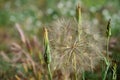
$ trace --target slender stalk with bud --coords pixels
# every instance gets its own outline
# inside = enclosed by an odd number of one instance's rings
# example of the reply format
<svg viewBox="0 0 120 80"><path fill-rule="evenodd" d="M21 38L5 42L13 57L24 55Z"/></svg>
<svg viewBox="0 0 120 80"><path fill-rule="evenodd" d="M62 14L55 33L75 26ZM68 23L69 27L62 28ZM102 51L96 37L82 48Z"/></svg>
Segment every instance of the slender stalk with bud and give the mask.
<svg viewBox="0 0 120 80"><path fill-rule="evenodd" d="M52 76L50 67L51 57L50 52L50 48L48 36L48 32L46 28L44 28L44 51L45 49L44 54L44 58L45 62L47 65L48 72L49 80L52 80Z"/></svg>
<svg viewBox="0 0 120 80"><path fill-rule="evenodd" d="M109 19L107 26L106 34L107 34L106 47L106 52L107 58L104 58L105 62L106 66L107 65L103 78L103 80L106 80L107 73L110 66L109 56L108 53L109 49L109 45L111 34L111 30L110 23L111 19Z"/></svg>
<svg viewBox="0 0 120 80"><path fill-rule="evenodd" d="M82 32L82 27L81 24L82 23L81 19L82 21L81 16L81 8L79 4L78 4L76 8L76 18L78 25L78 38L80 41L80 35Z"/></svg>
<svg viewBox="0 0 120 80"><path fill-rule="evenodd" d="M78 31L78 41L80 41L80 38L82 37L80 37L82 33L82 22L81 9L80 5L78 4L76 8L76 17L78 30L77 33ZM77 73L75 73L76 80L77 80ZM84 71L83 73L83 77L82 75L83 80L84 80ZM76 69L75 70L76 72Z"/></svg>

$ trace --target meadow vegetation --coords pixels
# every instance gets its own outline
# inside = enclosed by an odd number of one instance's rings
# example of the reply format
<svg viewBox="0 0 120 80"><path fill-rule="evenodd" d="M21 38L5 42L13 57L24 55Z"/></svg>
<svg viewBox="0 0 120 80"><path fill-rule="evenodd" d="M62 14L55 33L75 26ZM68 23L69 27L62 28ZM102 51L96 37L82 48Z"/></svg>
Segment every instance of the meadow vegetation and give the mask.
<svg viewBox="0 0 120 80"><path fill-rule="evenodd" d="M119 29L120 21L120 13L119 8L120 0L93 0L95 1L89 0L60 0L34 0L36 1L30 0L1 0L0 3L0 80L119 80L120 78L120 41L119 43L120 37L120 27Z"/></svg>

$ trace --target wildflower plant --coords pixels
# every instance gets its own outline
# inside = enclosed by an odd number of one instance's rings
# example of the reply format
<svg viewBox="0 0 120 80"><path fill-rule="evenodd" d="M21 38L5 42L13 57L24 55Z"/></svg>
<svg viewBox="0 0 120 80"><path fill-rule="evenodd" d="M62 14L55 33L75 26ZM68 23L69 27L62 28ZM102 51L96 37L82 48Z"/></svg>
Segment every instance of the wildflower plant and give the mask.
<svg viewBox="0 0 120 80"><path fill-rule="evenodd" d="M107 26L106 34L107 34L106 47L106 53L107 57L104 57L105 65L106 63L106 68L103 78L103 80L105 80L107 76L108 70L111 64L109 57L109 53L108 55L109 49L109 43L111 35L111 30L110 23L111 19L109 19Z"/></svg>
<svg viewBox="0 0 120 80"><path fill-rule="evenodd" d="M81 22L81 14L80 7L78 6L76 11L78 11L76 19L67 19L63 18L55 21L53 22L49 29L50 33L49 34L50 38L50 42L52 55L52 66L53 70L60 69L64 71L68 71L72 72L76 71L78 73L82 73L84 71L89 70L93 70L98 63L101 58L102 50L103 45L101 45L102 39L102 38L98 32L96 31L89 31L92 30L96 27L92 27L82 26L85 24Z"/></svg>
<svg viewBox="0 0 120 80"><path fill-rule="evenodd" d="M52 76L50 68L51 57L50 52L50 48L48 36L48 32L46 28L44 28L44 47L45 49L44 54L44 58L45 62L47 65L48 72L49 78L49 80L52 80Z"/></svg>

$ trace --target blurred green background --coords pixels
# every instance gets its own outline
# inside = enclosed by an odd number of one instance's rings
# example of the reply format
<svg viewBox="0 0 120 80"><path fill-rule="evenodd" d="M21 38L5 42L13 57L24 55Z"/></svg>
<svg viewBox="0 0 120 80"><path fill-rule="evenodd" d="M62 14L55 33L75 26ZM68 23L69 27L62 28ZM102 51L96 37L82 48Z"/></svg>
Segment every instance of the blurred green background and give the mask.
<svg viewBox="0 0 120 80"><path fill-rule="evenodd" d="M104 23L101 25L104 25L105 21L107 21L110 17L112 20L113 35L117 36L120 31L119 27L120 21L120 1L118 0L83 0L33 0L0 0L0 28L9 28L13 27L15 23L19 23L25 26L25 30L35 33L38 28L42 26L42 24L53 21L54 20L61 17L71 17L75 16L75 9L77 4L80 3L82 8L82 14L83 20L87 15L87 19L93 20L97 20L99 24L100 23Z"/></svg>
<svg viewBox="0 0 120 80"><path fill-rule="evenodd" d="M80 3L82 8L83 19L87 16L90 20L97 19L98 23L103 23L109 19L110 17L112 20L112 28L114 29L113 33L114 35L118 35L120 28L119 30L120 18L120 1L118 0L83 0L33 0L0 0L0 28L8 28L13 27L15 23L19 23L25 26L24 28L29 31L29 30L35 32L34 30L38 29L42 24L53 21L54 20L61 17L71 17L75 16L75 9L77 4Z"/></svg>

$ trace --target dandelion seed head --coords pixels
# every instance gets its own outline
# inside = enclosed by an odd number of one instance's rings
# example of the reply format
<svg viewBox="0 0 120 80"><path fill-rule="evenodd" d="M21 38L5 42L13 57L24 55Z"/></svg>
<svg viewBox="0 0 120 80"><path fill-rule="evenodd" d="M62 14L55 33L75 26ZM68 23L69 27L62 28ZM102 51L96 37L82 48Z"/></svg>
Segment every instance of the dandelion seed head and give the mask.
<svg viewBox="0 0 120 80"><path fill-rule="evenodd" d="M78 35L77 30L77 22L73 19L66 19L62 18L52 23L51 27L49 29L50 32L49 33L51 49L52 57L52 66L54 70L56 69L60 69L64 71L74 71L74 68L76 68L78 72L82 72L82 70L93 70L98 63L101 58L101 53L103 49L101 43L102 42L98 40L100 39L101 40L100 36L99 36L98 32L94 33L92 29L91 28L95 29L92 27L82 27L82 34L80 34L80 40L77 40ZM92 31L90 31L91 29ZM76 66L75 64L76 62Z"/></svg>

